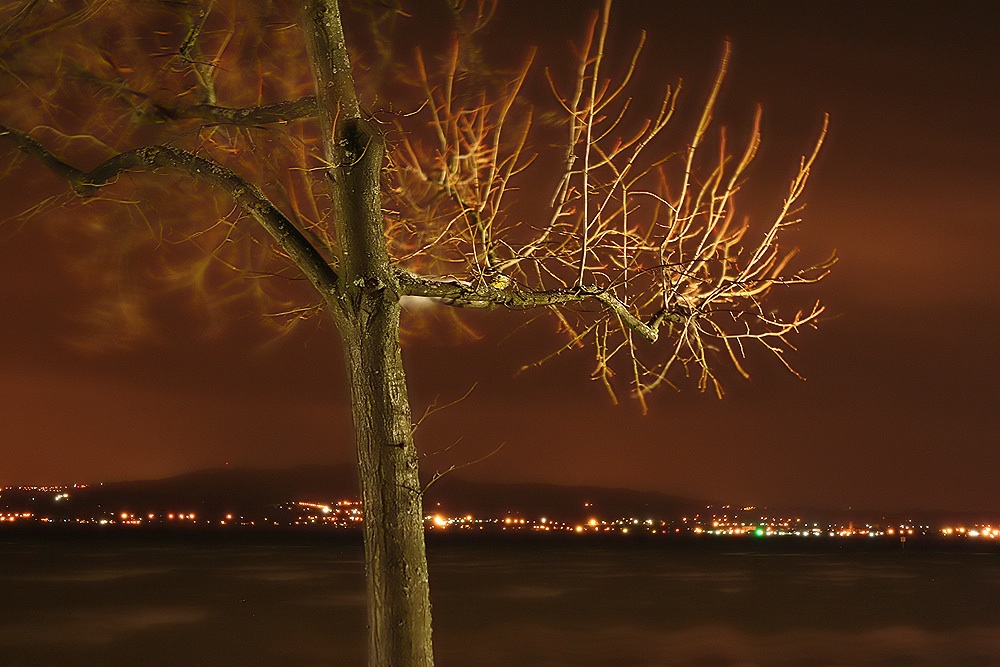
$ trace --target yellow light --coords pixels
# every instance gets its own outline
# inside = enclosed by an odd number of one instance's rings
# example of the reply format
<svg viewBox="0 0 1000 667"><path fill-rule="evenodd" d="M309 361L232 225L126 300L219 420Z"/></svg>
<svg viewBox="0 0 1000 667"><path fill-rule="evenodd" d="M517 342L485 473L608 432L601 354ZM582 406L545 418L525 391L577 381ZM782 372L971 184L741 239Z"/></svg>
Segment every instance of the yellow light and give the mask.
<svg viewBox="0 0 1000 667"><path fill-rule="evenodd" d="M433 520L434 524L440 527L443 527L447 525L445 518L440 515L434 515Z"/></svg>
<svg viewBox="0 0 1000 667"><path fill-rule="evenodd" d="M598 521L593 518L588 521L588 525L592 527L596 527L598 525Z"/></svg>
<svg viewBox="0 0 1000 667"><path fill-rule="evenodd" d="M494 289L501 290L509 286L511 282L511 278L505 275L498 273L490 278L489 283Z"/></svg>

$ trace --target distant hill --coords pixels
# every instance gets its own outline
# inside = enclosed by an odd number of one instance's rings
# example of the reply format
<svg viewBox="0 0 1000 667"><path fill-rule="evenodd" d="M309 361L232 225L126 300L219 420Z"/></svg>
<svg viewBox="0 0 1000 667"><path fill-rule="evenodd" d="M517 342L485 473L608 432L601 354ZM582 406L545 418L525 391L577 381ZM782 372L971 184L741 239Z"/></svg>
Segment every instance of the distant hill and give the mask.
<svg viewBox="0 0 1000 667"><path fill-rule="evenodd" d="M150 513L194 513L200 518L217 518L231 512L248 518L274 515L276 505L299 501L327 503L358 498L356 469L352 464L333 465L306 465L283 469L262 469L230 467L193 472L160 479L107 483L70 490L70 498L55 500L56 492L6 490L0 493L0 512L30 512L38 517L74 518L109 516L125 510L141 516ZM611 520L625 517L666 519L693 515L705 510L706 502L666 494L611 488L530 483L488 483L468 480L449 474L428 487L424 505L426 514L441 513L448 516L472 515L479 518L503 518L507 516L529 519L547 518L567 522L582 522L592 518ZM758 508L758 512L773 516L810 517L814 521L842 524L855 523L933 525L991 523L997 519L982 512L925 511L917 509L901 512L790 508Z"/></svg>
<svg viewBox="0 0 1000 667"><path fill-rule="evenodd" d="M84 513L114 512L125 510L139 514L168 511L191 512L207 515L236 511L245 514L255 514L277 504L292 501L330 502L358 497L356 472L353 465L309 465L277 470L230 467L193 472L161 479L107 483L73 491L69 500L52 501L53 494L38 493L18 494L8 491L0 499L0 508L30 503L36 511ZM662 494L594 487L576 487L529 483L512 484L475 482L449 475L431 485L424 500L427 513L439 511L452 516L471 514L478 517L503 517L509 515L530 518L546 517L568 521L595 517L610 519L628 516L668 517L692 512L705 505L689 499Z"/></svg>
<svg viewBox="0 0 1000 667"><path fill-rule="evenodd" d="M673 517L692 514L705 507L704 503L687 498L657 493L622 489L582 486L564 486L536 483L489 483L475 482L452 476L445 476L428 488L425 500L425 511L429 513L439 510L451 516L472 515L482 517L503 517L508 515L531 519L546 517L567 521L584 521L590 518L615 519L624 517L651 518Z"/></svg>

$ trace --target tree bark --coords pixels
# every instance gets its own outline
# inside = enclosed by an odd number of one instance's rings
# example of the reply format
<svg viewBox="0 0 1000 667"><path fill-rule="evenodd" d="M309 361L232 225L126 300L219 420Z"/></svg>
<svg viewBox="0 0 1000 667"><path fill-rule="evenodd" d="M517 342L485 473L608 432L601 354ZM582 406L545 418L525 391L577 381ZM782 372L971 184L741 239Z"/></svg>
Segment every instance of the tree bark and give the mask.
<svg viewBox="0 0 1000 667"><path fill-rule="evenodd" d="M325 156L330 165L326 172L334 207L339 273L336 290L326 296L339 328L348 369L363 508L369 632L369 666L374 667L431 667L433 663L428 575L423 528L422 497L399 339L399 326L401 290L387 251L381 205L381 168L385 142L376 128L361 117L336 0L305 0L305 29L316 82L317 107Z"/></svg>
<svg viewBox="0 0 1000 667"><path fill-rule="evenodd" d="M363 506L369 634L369 666L374 667L430 667L433 663L428 573L425 550L421 491L418 476L418 459L412 437L412 426L398 336L399 300L379 292L369 292L362 296L356 318L341 330L349 376Z"/></svg>
<svg viewBox="0 0 1000 667"><path fill-rule="evenodd" d="M350 256L343 256L338 294L329 300L338 321L351 388L352 411L363 507L369 630L369 666L374 667L430 667L433 663L428 573L425 549L421 489L399 338L400 290L387 261L379 206L378 227L337 223L341 233L340 243L351 248ZM335 212L340 220L374 217L363 202L365 189L356 182L372 178L355 172L365 170L365 162L375 162L374 179L378 184L378 165L381 161L381 143L364 134L340 141L368 140L367 157L333 170Z"/></svg>

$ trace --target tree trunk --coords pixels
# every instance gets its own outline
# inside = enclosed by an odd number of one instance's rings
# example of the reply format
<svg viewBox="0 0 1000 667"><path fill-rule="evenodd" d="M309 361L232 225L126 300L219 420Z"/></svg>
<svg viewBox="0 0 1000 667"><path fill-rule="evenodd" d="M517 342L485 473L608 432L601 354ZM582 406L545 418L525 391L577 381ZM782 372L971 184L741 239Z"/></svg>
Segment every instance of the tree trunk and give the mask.
<svg viewBox="0 0 1000 667"><path fill-rule="evenodd" d="M408 403L398 335L399 305L396 299L381 292L372 292L362 296L356 318L342 332L351 389L353 417L364 513L365 562L368 598L369 664L373 667L429 667L433 664L429 588L417 454L413 443L411 416Z"/></svg>
<svg viewBox="0 0 1000 667"><path fill-rule="evenodd" d="M336 288L325 297L339 327L349 375L363 508L369 631L369 666L374 667L429 667L433 665L429 587L423 528L422 496L399 340L400 290L386 247L381 195L381 167L385 143L378 129L361 117L336 0L305 0L305 30L316 83L318 113L325 157L330 166L326 171L333 203L338 259Z"/></svg>

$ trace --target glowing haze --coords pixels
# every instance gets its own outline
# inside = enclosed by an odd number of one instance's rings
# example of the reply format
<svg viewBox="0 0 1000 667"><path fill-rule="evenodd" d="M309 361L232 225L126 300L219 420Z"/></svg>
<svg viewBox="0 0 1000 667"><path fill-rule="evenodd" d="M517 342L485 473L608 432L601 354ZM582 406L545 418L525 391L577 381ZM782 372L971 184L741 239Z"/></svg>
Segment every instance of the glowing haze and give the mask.
<svg viewBox="0 0 1000 667"><path fill-rule="evenodd" d="M637 77L653 92L683 77L679 106L695 113L707 92L726 37L733 42L732 62L717 116L738 136L749 127L756 103L763 105L763 146L743 205L747 213L764 215L779 204L786 183L829 112L832 128L805 196L808 206L792 241L816 261L836 250L841 259L833 274L802 299L823 298L829 319L797 339L793 365L808 379L803 383L761 353L751 364L752 380L726 377L726 397L665 389L652 395L647 416L626 399L615 407L591 376L592 353L568 351L538 368L519 370L562 344L547 325L503 312L463 314L458 326L419 300L409 303L405 355L415 414L466 397L454 405L427 415L416 432L428 472L500 451L460 474L483 479L544 481L639 488L750 504L1000 510L994 490L1000 468L996 331L1000 313L995 266L1000 262L998 170L1000 74L990 35L1000 16L998 5L966 3L912 7L906 13L861 1L797 7L781 2L620 2L614 9L609 50L626 62L641 29L648 34ZM350 424L338 345L333 327L317 316L279 337L254 311L255 296L235 287L221 306L192 305L190 286L171 284L148 299L152 320L129 320L128 300L116 299L121 335L97 340L93 325L107 292L127 293L133 279L117 280L121 268L162 278L168 266L156 253L181 253L168 241L146 254L143 265L122 267L113 252L80 261L80 248L97 240L58 207L24 224L12 217L58 190L58 182L40 171L20 180L2 178L0 371L0 485L154 477L225 464L270 467L351 459ZM502 0L487 41L513 62L537 44L541 63L554 62L585 27L592 3ZM682 115L676 133L680 149L693 121ZM4 143L0 159L5 166L16 149Z"/></svg>

